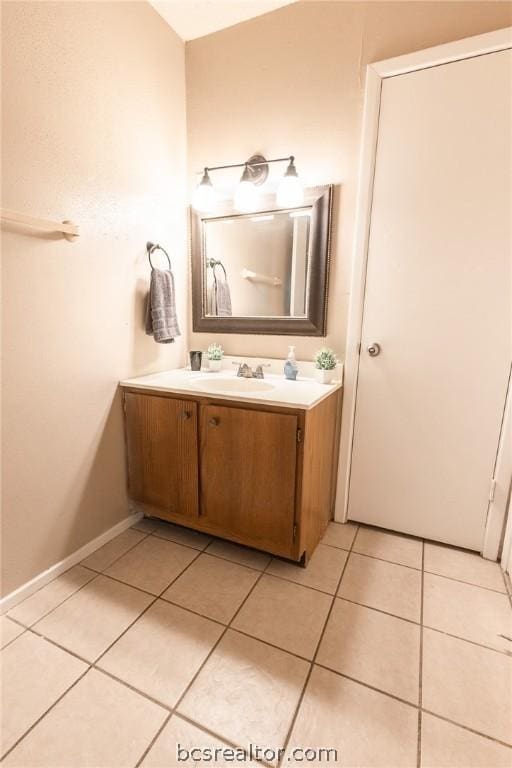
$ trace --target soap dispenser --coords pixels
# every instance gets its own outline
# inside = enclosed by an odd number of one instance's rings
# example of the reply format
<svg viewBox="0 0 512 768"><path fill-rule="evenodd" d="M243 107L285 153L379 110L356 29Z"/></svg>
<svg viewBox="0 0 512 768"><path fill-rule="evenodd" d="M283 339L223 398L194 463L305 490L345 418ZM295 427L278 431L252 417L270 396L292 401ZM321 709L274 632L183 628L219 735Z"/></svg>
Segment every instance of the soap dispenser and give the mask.
<svg viewBox="0 0 512 768"><path fill-rule="evenodd" d="M298 372L298 368L295 355L295 346L289 346L289 352L287 358L285 362L284 369L285 378L291 380L296 380Z"/></svg>

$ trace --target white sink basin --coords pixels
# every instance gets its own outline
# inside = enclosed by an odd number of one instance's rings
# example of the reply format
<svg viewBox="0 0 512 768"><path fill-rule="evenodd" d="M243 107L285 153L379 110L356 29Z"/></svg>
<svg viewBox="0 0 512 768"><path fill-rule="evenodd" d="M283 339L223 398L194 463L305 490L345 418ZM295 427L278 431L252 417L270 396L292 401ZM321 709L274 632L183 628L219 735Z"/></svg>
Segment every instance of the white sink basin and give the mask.
<svg viewBox="0 0 512 768"><path fill-rule="evenodd" d="M196 389L208 392L243 393L247 393L266 392L274 389L275 385L260 379L236 377L222 377L195 378L190 382Z"/></svg>

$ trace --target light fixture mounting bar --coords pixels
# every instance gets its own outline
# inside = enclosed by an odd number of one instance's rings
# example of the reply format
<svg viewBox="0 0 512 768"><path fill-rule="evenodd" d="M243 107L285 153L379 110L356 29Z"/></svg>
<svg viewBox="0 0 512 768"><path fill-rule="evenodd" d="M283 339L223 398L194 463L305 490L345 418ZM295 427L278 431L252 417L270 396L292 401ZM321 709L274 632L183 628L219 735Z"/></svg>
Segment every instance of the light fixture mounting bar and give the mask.
<svg viewBox="0 0 512 768"><path fill-rule="evenodd" d="M245 162L233 164L217 166L213 167L205 167L204 170L209 172L212 171L229 169L236 168L241 168L247 166L255 166L266 165L271 163L282 162L294 162L294 155L285 157L267 160L265 159L261 161L252 161L250 160Z"/></svg>

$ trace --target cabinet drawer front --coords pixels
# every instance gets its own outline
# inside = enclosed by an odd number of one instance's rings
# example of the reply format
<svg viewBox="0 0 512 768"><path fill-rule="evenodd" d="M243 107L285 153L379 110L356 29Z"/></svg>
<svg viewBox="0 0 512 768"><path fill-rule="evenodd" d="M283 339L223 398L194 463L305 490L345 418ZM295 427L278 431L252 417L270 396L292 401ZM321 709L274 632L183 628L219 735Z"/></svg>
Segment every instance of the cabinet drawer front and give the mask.
<svg viewBox="0 0 512 768"><path fill-rule="evenodd" d="M223 531L242 537L255 547L291 554L295 514L296 464L297 454L297 417L292 415L210 405L200 407L200 427L201 441L200 462L201 484L201 513L210 525L215 525L221 536Z"/></svg>
<svg viewBox="0 0 512 768"><path fill-rule="evenodd" d="M125 393L127 455L128 455L129 492L133 499L185 517L198 515L198 460L197 437L197 405L194 401L181 400L142 394Z"/></svg>

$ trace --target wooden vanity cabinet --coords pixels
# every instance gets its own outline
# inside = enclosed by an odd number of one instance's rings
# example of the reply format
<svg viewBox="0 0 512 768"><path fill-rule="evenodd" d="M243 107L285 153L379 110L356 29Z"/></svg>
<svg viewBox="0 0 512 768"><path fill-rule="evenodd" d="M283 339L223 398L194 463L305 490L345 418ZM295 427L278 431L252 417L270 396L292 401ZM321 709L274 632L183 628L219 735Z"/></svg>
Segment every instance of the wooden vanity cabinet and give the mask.
<svg viewBox="0 0 512 768"><path fill-rule="evenodd" d="M197 402L130 392L125 392L124 399L129 495L133 500L148 504L160 510L164 519L180 520L185 524L187 519L195 519L198 515L198 471Z"/></svg>
<svg viewBox="0 0 512 768"><path fill-rule="evenodd" d="M124 389L124 399L130 497L144 514L173 522L294 560L308 561L332 516L334 504L339 426L340 390L336 390L310 410L271 407L205 397L184 398L172 393Z"/></svg>
<svg viewBox="0 0 512 768"><path fill-rule="evenodd" d="M200 486L201 490L200 507L202 519L213 528L229 532L241 540L250 541L257 548L289 555L293 544L293 531L295 520L295 507L298 421L295 415L208 404L200 407Z"/></svg>

